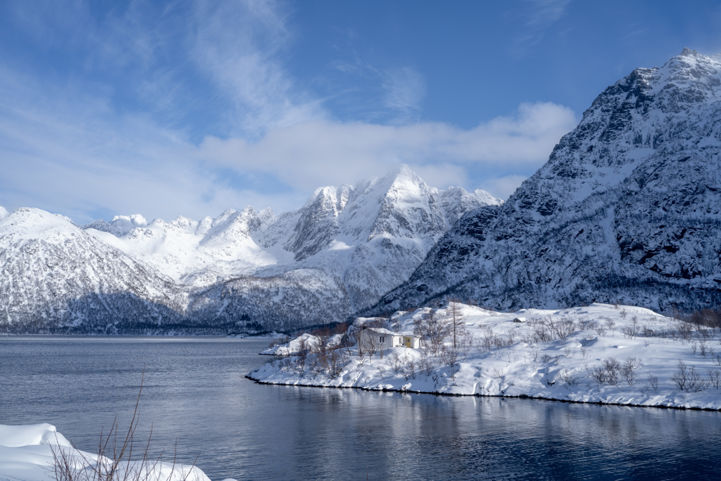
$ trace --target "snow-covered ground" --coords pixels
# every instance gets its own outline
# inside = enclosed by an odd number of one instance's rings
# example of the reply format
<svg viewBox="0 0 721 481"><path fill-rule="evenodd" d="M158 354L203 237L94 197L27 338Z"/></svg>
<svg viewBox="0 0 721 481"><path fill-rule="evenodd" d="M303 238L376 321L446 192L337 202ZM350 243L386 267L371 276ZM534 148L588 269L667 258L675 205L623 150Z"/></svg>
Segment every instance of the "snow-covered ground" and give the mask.
<svg viewBox="0 0 721 481"><path fill-rule="evenodd" d="M457 303L457 348L452 347L452 310L450 306L432 311L427 308L409 312L398 312L386 320L359 318L348 330L343 348L329 349L276 359L249 374L252 379L263 383L390 390L458 395L521 396L571 401L650 406L721 409L721 332L713 329L663 316L644 308L601 304L560 310L527 309L512 313L496 312ZM397 332L417 332L422 324L426 335L423 347L419 350L403 347L359 353L355 338L362 326L373 322ZM427 334L435 329L442 340L433 347ZM286 345L288 352L297 352L298 339ZM431 311L436 322L428 322Z"/></svg>
<svg viewBox="0 0 721 481"><path fill-rule="evenodd" d="M54 453L67 460L72 466L73 479L81 481L85 479L96 479L91 471L98 463L98 455L76 450L64 436L56 431L55 426L48 424L38 424L34 425L0 425L0 481L51 481L65 478L56 478L54 467ZM168 463L156 463L152 460L146 464L140 461L120 463L118 467L120 474L116 479L126 479L125 472L129 473L127 479L137 479L153 481L211 481L199 468L185 465L175 465ZM113 461L103 457L100 462L109 466ZM137 478L134 473L141 473Z"/></svg>

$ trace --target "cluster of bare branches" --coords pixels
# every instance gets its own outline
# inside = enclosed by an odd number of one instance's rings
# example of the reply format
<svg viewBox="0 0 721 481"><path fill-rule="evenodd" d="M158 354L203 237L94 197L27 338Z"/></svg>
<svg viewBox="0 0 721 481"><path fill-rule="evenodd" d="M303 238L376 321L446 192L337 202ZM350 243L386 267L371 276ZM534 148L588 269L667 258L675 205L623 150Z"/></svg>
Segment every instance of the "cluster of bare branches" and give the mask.
<svg viewBox="0 0 721 481"><path fill-rule="evenodd" d="M174 449L170 472L164 475L161 456L152 459L149 454L152 436L152 425L146 442L139 444L136 438L136 432L139 425L139 408L144 379L143 374L131 419L128 427L124 434L120 432L119 423L116 417L107 433L100 433L97 451L94 456L85 456L88 454L67 446L62 446L58 443L50 444L54 462L54 472L56 481L169 481L177 478L176 474L180 475L182 480L186 481L193 471L192 467L181 468L176 462L176 449ZM140 446L141 454L139 459L133 459Z"/></svg>

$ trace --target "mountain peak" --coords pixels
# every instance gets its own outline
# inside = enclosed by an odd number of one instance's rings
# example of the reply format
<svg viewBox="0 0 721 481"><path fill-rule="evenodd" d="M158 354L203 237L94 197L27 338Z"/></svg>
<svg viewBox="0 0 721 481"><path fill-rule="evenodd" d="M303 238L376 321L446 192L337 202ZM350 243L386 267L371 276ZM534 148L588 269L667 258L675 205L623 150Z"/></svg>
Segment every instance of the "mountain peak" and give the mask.
<svg viewBox="0 0 721 481"><path fill-rule="evenodd" d="M61 242L62 240L79 233L79 229L73 224L69 218L61 215L48 212L41 209L22 207L9 214L0 220L2 224L1 235L8 239L42 239L49 242Z"/></svg>

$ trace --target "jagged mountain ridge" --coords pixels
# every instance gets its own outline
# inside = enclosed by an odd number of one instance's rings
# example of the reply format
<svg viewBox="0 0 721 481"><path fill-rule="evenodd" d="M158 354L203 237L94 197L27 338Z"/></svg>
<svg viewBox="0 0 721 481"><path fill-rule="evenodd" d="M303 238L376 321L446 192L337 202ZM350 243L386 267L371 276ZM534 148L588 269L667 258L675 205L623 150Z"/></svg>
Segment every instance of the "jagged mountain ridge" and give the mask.
<svg viewBox="0 0 721 481"><path fill-rule="evenodd" d="M115 217L111 222L97 221L80 230L64 218L33 209L35 224L27 240L42 246L42 258L60 258L41 269L25 269L36 261L18 256L24 245L13 242L13 223L0 224L0 233L10 240L3 246L1 267L8 288L4 311L24 313L0 319L0 325L20 329L23 323L36 329L67 328L101 330L104 318L120 329L133 330L128 318L138 319L137 325L150 326L166 323L176 329L215 329L239 332L292 329L307 325L341 320L359 309L373 305L383 293L406 279L438 238L454 223L459 215L497 199L481 191L469 193L459 188L440 190L428 186L406 167L392 175L351 186L319 188L302 209L276 216L269 210L229 210L217 217L196 221L182 217L170 222L158 220L149 223L140 215ZM61 224L67 238L60 243L74 248L52 249L45 245L45 224ZM11 293L16 278L21 278L26 291L40 294L20 300ZM114 305L131 302L135 303L120 323ZM76 283L76 289L64 289L63 282ZM8 217L23 215L22 208Z"/></svg>
<svg viewBox="0 0 721 481"><path fill-rule="evenodd" d="M527 307L551 308L587 304L594 301L633 304L664 312L714 307L721 305L721 132L721 60L686 50L659 68L639 68L604 91L594 101L575 130L563 137L545 165L524 183L502 206L481 209L467 215L437 243L407 282L386 295L369 313L387 312L455 297L500 310Z"/></svg>

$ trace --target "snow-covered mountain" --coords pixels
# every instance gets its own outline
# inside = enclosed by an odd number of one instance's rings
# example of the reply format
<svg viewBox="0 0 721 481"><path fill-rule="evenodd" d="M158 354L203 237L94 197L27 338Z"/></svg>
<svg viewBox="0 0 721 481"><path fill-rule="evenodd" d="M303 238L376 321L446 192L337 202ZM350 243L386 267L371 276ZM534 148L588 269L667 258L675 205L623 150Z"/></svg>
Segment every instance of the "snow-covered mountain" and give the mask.
<svg viewBox="0 0 721 481"><path fill-rule="evenodd" d="M154 329L161 325L177 322L184 303L184 296L169 278L118 250L101 242L71 223L69 219L37 209L22 208L0 219L0 331L21 332L47 330L52 331L75 327L94 332L113 332L130 329Z"/></svg>
<svg viewBox="0 0 721 481"><path fill-rule="evenodd" d="M686 50L658 68L640 68L599 94L575 130L563 137L545 165L524 183L502 206L482 208L467 215L437 243L408 282L389 293L371 312L387 312L452 297L499 309L585 305L594 301L640 305L664 312L721 306L721 59Z"/></svg>
<svg viewBox="0 0 721 481"><path fill-rule="evenodd" d="M9 215L0 211L1 310L6 312L0 323L22 331L22 324L34 328L72 325L80 329L101 329L104 319L132 331L129 319L136 319L139 326L162 324L164 329L189 327L241 331L286 329L341 320L358 310L375 304L383 293L405 281L436 241L465 213L499 201L483 191L469 192L457 187L441 190L430 187L406 167L391 175L352 186L319 188L301 209L276 216L269 210L229 210L215 218L147 221L142 215L118 216L109 222L99 221L80 229L67 219L35 209L21 209Z"/></svg>

